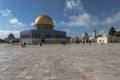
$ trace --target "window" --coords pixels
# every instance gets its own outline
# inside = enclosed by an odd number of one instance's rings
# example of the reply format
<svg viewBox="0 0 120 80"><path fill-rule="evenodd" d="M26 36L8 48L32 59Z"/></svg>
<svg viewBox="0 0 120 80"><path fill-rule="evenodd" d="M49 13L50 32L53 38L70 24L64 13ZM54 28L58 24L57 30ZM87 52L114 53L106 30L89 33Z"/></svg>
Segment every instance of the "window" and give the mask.
<svg viewBox="0 0 120 80"><path fill-rule="evenodd" d="M113 42L113 40L110 41Z"/></svg>
<svg viewBox="0 0 120 80"><path fill-rule="evenodd" d="M101 42L101 40L98 41Z"/></svg>
<svg viewBox="0 0 120 80"><path fill-rule="evenodd" d="M35 34L35 38L40 38L42 36L39 34Z"/></svg>
<svg viewBox="0 0 120 80"><path fill-rule="evenodd" d="M101 41L104 43L104 40Z"/></svg>
<svg viewBox="0 0 120 80"><path fill-rule="evenodd" d="M48 38L51 38L51 34L48 34Z"/></svg>

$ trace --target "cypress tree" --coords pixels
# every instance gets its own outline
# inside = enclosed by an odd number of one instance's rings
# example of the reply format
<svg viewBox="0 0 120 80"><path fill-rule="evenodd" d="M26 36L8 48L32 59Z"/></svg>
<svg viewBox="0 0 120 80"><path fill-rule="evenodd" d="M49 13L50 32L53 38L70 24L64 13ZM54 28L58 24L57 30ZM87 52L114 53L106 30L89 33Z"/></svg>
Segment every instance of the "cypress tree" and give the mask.
<svg viewBox="0 0 120 80"><path fill-rule="evenodd" d="M116 32L114 27L111 27L109 30L109 34L110 36L114 36Z"/></svg>

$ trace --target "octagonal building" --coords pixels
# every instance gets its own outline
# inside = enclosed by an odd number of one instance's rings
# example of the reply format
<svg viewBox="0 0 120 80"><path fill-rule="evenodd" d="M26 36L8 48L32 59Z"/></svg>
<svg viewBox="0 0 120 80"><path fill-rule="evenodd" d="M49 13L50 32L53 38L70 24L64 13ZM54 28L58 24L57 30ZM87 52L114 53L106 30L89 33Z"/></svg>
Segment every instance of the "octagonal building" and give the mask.
<svg viewBox="0 0 120 80"><path fill-rule="evenodd" d="M32 44L47 43L59 43L66 42L66 37L67 39L66 32L64 31L54 30L54 26L55 27L53 22L51 18L47 15L40 15L42 16L38 16L35 21L34 24L35 29L31 30L27 30L23 31L20 32L20 42L23 43Z"/></svg>

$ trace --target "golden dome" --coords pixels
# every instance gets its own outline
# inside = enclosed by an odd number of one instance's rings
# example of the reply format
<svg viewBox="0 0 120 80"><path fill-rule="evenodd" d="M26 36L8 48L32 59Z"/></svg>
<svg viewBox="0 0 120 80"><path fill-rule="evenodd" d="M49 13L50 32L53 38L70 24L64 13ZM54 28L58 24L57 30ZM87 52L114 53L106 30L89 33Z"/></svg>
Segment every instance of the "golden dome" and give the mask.
<svg viewBox="0 0 120 80"><path fill-rule="evenodd" d="M38 16L35 21L34 24L35 25L42 24L43 25L47 25L54 26L54 24L52 20L49 16L45 15L40 15L42 16Z"/></svg>

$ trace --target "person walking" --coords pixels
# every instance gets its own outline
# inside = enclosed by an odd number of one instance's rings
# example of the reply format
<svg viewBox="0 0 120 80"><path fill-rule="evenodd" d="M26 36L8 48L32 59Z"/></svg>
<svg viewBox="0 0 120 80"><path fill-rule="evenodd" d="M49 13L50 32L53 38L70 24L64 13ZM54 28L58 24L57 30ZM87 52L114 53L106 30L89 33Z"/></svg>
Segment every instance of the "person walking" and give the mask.
<svg viewBox="0 0 120 80"><path fill-rule="evenodd" d="M40 47L42 47L42 43L40 43Z"/></svg>

